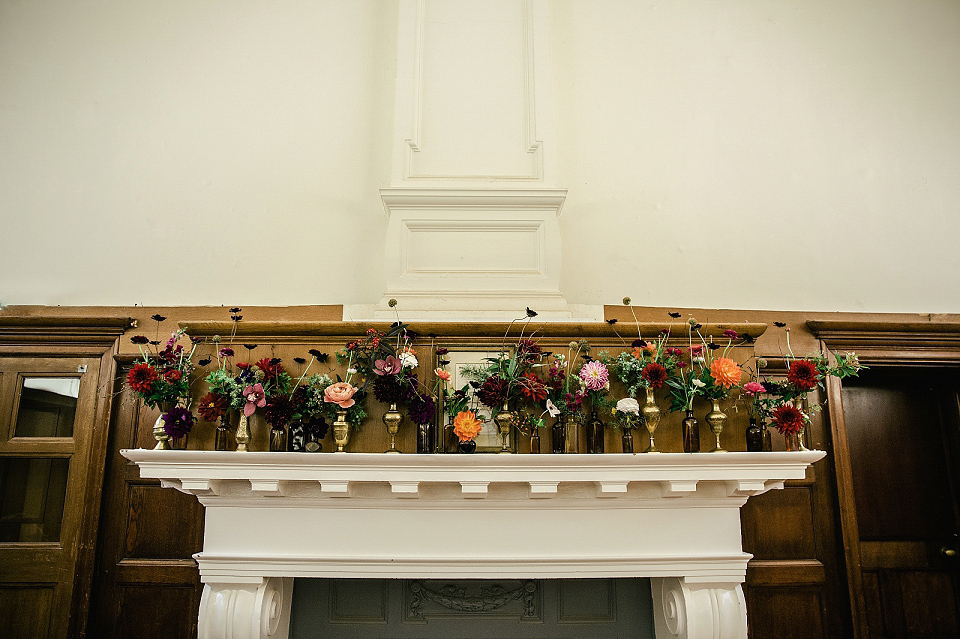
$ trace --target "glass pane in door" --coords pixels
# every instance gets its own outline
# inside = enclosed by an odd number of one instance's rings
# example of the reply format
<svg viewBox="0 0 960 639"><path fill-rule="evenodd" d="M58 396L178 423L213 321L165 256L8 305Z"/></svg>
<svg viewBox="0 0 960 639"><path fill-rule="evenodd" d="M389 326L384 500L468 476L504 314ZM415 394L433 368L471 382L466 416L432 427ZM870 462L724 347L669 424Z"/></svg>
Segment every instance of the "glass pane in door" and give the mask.
<svg viewBox="0 0 960 639"><path fill-rule="evenodd" d="M23 379L14 437L73 437L74 419L79 393L80 379L73 377L27 377Z"/></svg>
<svg viewBox="0 0 960 639"><path fill-rule="evenodd" d="M46 458L0 457L0 542L59 542L69 467L69 460L64 458Z"/></svg>

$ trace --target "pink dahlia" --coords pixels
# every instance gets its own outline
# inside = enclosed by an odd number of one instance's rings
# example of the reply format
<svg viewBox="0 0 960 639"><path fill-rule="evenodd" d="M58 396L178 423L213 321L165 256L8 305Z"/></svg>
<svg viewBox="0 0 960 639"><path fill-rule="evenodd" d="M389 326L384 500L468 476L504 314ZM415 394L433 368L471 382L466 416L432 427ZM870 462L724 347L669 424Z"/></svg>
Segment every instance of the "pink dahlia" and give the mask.
<svg viewBox="0 0 960 639"><path fill-rule="evenodd" d="M609 375L607 367L601 362L597 360L591 360L583 365L579 373L579 377L584 383L587 389L594 391L604 390L607 386L609 382Z"/></svg>
<svg viewBox="0 0 960 639"><path fill-rule="evenodd" d="M744 385L743 389L748 396L754 396L765 391L764 387L760 382L752 381Z"/></svg>

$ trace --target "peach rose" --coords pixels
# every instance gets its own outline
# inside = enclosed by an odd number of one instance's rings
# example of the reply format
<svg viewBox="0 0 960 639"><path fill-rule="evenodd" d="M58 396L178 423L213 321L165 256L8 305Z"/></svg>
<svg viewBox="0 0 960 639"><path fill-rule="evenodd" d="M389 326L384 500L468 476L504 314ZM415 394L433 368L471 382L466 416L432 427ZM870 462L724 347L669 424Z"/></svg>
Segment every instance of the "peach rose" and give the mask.
<svg viewBox="0 0 960 639"><path fill-rule="evenodd" d="M477 419L472 411L462 411L455 416L454 423L454 432L461 441L472 441L479 433L484 425Z"/></svg>
<svg viewBox="0 0 960 639"><path fill-rule="evenodd" d="M720 357L713 360L710 368L711 374L716 383L726 389L740 382L742 376L742 372L739 366L733 359L725 357Z"/></svg>
<svg viewBox="0 0 960 639"><path fill-rule="evenodd" d="M447 371L441 368L437 368L434 372L435 376L440 379L446 381L450 380L451 374Z"/></svg>
<svg viewBox="0 0 960 639"><path fill-rule="evenodd" d="M327 387L324 392L324 401L330 403L334 403L344 409L352 407L355 403L353 397L358 389L346 382L337 382Z"/></svg>

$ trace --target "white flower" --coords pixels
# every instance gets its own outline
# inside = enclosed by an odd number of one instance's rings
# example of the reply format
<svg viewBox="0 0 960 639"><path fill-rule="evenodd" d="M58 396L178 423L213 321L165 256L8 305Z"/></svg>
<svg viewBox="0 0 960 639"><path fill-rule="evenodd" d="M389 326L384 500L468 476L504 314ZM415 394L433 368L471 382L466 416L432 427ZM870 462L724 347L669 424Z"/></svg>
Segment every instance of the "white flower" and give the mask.
<svg viewBox="0 0 960 639"><path fill-rule="evenodd" d="M551 417L558 417L561 412L551 400L547 399L546 402L546 409L549 413Z"/></svg>
<svg viewBox="0 0 960 639"><path fill-rule="evenodd" d="M399 357L401 364L403 368L416 368L418 365L418 360L416 356L412 353L408 352L402 352Z"/></svg>
<svg viewBox="0 0 960 639"><path fill-rule="evenodd" d="M616 411L627 414L639 415L640 406L637 400L631 397L627 397L618 401L616 405Z"/></svg>
<svg viewBox="0 0 960 639"><path fill-rule="evenodd" d="M346 372L351 375L355 374L357 373L357 369L352 367L350 368L348 368Z"/></svg>
<svg viewBox="0 0 960 639"><path fill-rule="evenodd" d="M693 378L692 383L693 385L698 388L702 388L706 386L705 382L704 382L699 379Z"/></svg>

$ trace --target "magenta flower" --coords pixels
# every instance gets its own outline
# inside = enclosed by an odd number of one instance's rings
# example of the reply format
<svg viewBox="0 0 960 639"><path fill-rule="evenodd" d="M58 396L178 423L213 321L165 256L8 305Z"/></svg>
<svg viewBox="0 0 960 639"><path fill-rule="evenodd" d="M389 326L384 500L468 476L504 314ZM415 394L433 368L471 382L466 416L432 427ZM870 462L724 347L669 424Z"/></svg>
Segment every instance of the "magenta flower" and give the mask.
<svg viewBox="0 0 960 639"><path fill-rule="evenodd" d="M732 329L728 329L724 331L723 335L726 337L733 339L737 339L739 335L738 332Z"/></svg>
<svg viewBox="0 0 960 639"><path fill-rule="evenodd" d="M587 389L593 391L603 390L608 387L609 381L609 375L607 367L601 362L597 360L591 360L583 365L579 373L579 377L584 383Z"/></svg>
<svg viewBox="0 0 960 639"><path fill-rule="evenodd" d="M247 386L244 390L243 395L246 401L243 411L244 415L248 417L253 415L257 408L261 408L265 407L267 402L262 384L258 383L251 386Z"/></svg>
<svg viewBox="0 0 960 639"><path fill-rule="evenodd" d="M764 392L764 387L761 383L754 381L744 384L743 389L747 395L752 397L759 393Z"/></svg>
<svg viewBox="0 0 960 639"><path fill-rule="evenodd" d="M234 356L234 350L229 347L224 347L219 350L219 355L222 357L230 357Z"/></svg>
<svg viewBox="0 0 960 639"><path fill-rule="evenodd" d="M400 360L392 355L388 355L386 359L376 360L374 364L374 373L381 376L386 375L394 375L398 373L402 370L402 364Z"/></svg>

